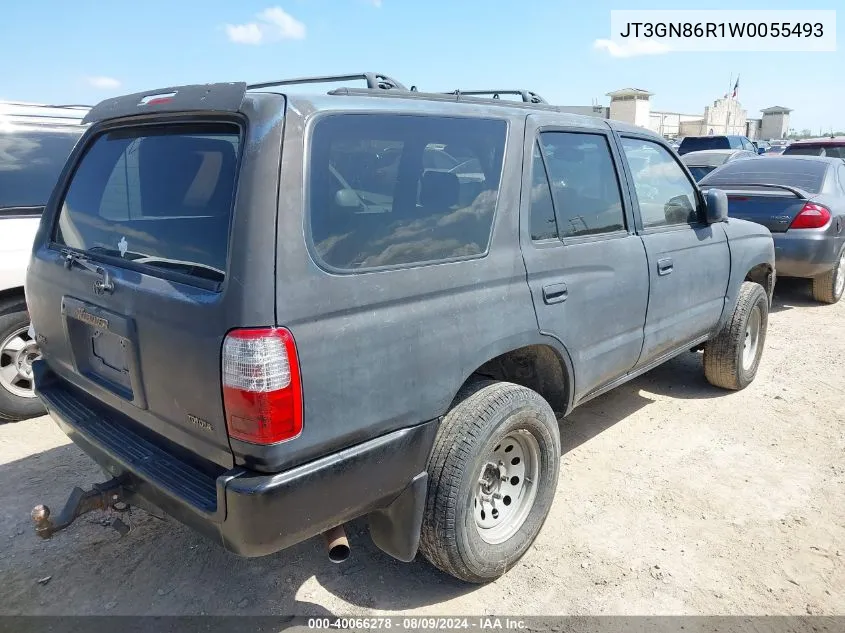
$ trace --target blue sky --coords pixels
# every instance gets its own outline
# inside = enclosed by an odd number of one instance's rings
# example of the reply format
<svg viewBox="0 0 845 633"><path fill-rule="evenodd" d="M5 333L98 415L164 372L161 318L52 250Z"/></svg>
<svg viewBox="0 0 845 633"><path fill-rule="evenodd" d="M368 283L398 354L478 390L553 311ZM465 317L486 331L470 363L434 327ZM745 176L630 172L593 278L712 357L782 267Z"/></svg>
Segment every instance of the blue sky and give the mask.
<svg viewBox="0 0 845 633"><path fill-rule="evenodd" d="M293 76L373 70L388 73L407 84L430 90L513 87L536 90L552 103L587 106L594 98L607 105L606 92L625 87L645 88L655 93L651 108L696 114L729 89L731 76L740 75L739 99L751 117L759 117L759 109L777 104L793 108L792 128L845 129L845 109L836 106L845 100L842 51L827 53L677 53L616 57L594 43L610 36L610 9L640 9L801 9L803 2L776 0L710 0L706 3L628 0L624 2L555 0L219 0L146 0L139 2L76 0L38 0L5 4L0 23L0 98L39 102L90 103L117 94L186 83L240 80L254 81ZM809 9L836 9L842 0L815 0Z"/></svg>

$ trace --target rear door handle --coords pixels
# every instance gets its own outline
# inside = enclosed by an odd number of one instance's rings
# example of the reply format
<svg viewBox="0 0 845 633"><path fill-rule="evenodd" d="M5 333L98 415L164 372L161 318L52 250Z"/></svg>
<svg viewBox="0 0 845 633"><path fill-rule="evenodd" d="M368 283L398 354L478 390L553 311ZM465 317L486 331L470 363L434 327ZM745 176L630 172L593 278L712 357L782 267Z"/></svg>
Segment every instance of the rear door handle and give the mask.
<svg viewBox="0 0 845 633"><path fill-rule="evenodd" d="M673 273L673 260L670 258L663 258L657 261L657 265L658 275L663 276Z"/></svg>
<svg viewBox="0 0 845 633"><path fill-rule="evenodd" d="M566 283L557 283L544 286L543 289L543 299L546 304L551 304L563 302L568 298L568 291Z"/></svg>

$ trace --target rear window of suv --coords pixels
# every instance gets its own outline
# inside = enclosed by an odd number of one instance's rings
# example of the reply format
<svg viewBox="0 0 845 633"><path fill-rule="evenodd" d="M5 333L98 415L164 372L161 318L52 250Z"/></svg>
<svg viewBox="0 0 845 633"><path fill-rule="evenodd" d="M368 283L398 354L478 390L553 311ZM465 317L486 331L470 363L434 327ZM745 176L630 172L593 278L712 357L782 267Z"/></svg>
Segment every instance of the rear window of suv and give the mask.
<svg viewBox="0 0 845 633"><path fill-rule="evenodd" d="M51 194L60 173L72 149L83 131L82 127L75 128L59 126L52 127L29 126L21 127L0 128L0 210L5 209L36 207L43 207Z"/></svg>
<svg viewBox="0 0 845 633"><path fill-rule="evenodd" d="M766 184L790 186L815 194L819 193L823 187L828 167L828 162L803 159L792 159L781 157L771 157L762 159L733 161L726 164L701 181L701 185L714 186L749 185Z"/></svg>
<svg viewBox="0 0 845 633"><path fill-rule="evenodd" d="M683 140L678 149L679 154L683 154L695 151L717 149L731 149L731 144L728 138L724 136L708 136L704 137L688 137Z"/></svg>
<svg viewBox="0 0 845 633"><path fill-rule="evenodd" d="M65 196L55 229L54 240L60 245L131 261L136 264L219 283L225 274L240 141L240 130L233 124L203 123L118 129L97 136L77 166Z"/></svg>
<svg viewBox="0 0 845 633"><path fill-rule="evenodd" d="M310 234L318 259L333 269L354 270L415 264L483 255L487 252L499 190L507 129L505 120L374 114L328 115L317 123L312 134L309 186Z"/></svg>
<svg viewBox="0 0 845 633"><path fill-rule="evenodd" d="M784 150L784 155L799 155L822 156L845 159L845 145L841 146L829 144L792 144Z"/></svg>

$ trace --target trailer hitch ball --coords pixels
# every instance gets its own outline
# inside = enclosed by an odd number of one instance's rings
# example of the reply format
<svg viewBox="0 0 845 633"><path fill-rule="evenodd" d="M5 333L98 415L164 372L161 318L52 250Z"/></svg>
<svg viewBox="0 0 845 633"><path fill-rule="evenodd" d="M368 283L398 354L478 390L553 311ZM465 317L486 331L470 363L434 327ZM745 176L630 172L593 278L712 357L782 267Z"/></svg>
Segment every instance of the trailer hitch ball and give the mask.
<svg viewBox="0 0 845 633"><path fill-rule="evenodd" d="M36 533L40 536L50 528L50 524L49 520L50 516L50 510L48 506L44 505L36 505L31 512L31 517L35 525Z"/></svg>
<svg viewBox="0 0 845 633"><path fill-rule="evenodd" d="M128 509L124 495L123 486L125 482L122 478L115 478L107 482L94 485L92 489L87 491L80 488L74 488L58 516L52 517L48 506L41 504L34 507L31 512L31 517L34 524L36 534L42 538L47 539L57 532L66 528L78 517L94 510L106 510L117 506L119 511ZM124 534L128 531L128 527L123 522L116 519L112 524L119 533Z"/></svg>

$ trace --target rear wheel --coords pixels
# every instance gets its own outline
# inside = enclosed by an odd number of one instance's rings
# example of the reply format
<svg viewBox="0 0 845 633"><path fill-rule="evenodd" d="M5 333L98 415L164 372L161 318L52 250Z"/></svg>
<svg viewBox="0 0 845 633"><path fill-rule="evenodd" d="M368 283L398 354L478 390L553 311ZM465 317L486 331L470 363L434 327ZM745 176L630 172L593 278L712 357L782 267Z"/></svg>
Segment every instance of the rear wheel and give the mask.
<svg viewBox="0 0 845 633"><path fill-rule="evenodd" d="M429 487L420 548L425 557L441 570L467 582L482 583L500 577L521 558L539 533L554 499L560 462L560 441L557 421L549 404L537 392L511 383L484 381L469 386L443 420L429 462Z"/></svg>
<svg viewBox="0 0 845 633"><path fill-rule="evenodd" d="M812 292L814 299L820 302L831 304L837 303L842 297L845 292L845 248L843 248L835 265L828 273L812 279Z"/></svg>
<svg viewBox="0 0 845 633"><path fill-rule="evenodd" d="M742 284L734 311L717 336L705 344L704 353L704 366L706 379L715 386L733 390L743 389L753 381L756 375L764 346L767 329L769 300L766 292L760 284L746 281Z"/></svg>
<svg viewBox="0 0 845 633"><path fill-rule="evenodd" d="M38 350L34 340L28 334L30 322L28 312L24 309L8 312L0 316L0 421L15 421L44 414L44 407L35 395L32 371L32 362L38 357Z"/></svg>

